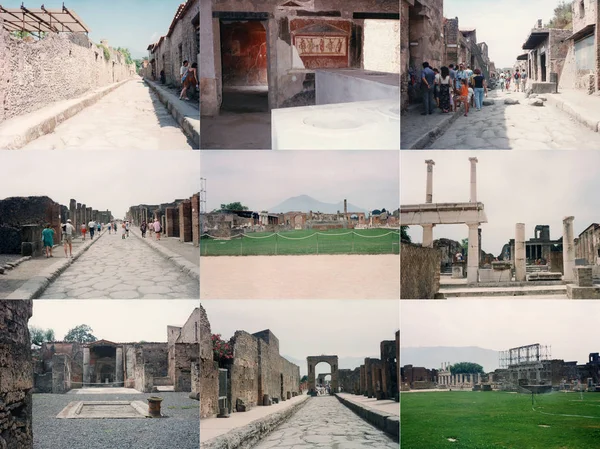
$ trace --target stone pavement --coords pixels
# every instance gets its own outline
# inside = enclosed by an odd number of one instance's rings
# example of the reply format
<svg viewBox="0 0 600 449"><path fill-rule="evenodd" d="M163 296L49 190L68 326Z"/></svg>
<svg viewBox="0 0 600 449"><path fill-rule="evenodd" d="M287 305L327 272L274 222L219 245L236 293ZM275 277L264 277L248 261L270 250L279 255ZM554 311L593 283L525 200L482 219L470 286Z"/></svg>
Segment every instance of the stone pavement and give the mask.
<svg viewBox="0 0 600 449"><path fill-rule="evenodd" d="M323 396L313 398L287 421L277 428L254 448L259 449L268 449L337 448L342 449L365 448L381 448L398 449L398 443L394 441L384 433L362 419L342 404L333 396Z"/></svg>
<svg viewBox="0 0 600 449"><path fill-rule="evenodd" d="M199 287L198 280L180 271L180 269L165 259L161 255L134 236L123 240L119 234L104 234L102 238L68 268L45 290L40 299L139 299L195 299L199 297Z"/></svg>
<svg viewBox="0 0 600 449"><path fill-rule="evenodd" d="M193 144L186 136L169 112L141 78L136 78L119 87L91 106L83 110L73 117L63 122L50 134L45 135L27 144L23 149L45 150L49 149L102 150L176 150L193 149Z"/></svg>
<svg viewBox="0 0 600 449"><path fill-rule="evenodd" d="M529 150L554 149L600 149L600 134L592 131L558 109L546 104L540 107L529 105L524 93L506 92L495 90L490 92L490 97L496 103L491 106L484 106L480 112L470 108L468 118L461 114L451 126L436 140L426 148L432 149L506 149ZM518 100L520 104L510 105L503 104L506 97ZM547 98L552 94L542 95Z"/></svg>
<svg viewBox="0 0 600 449"><path fill-rule="evenodd" d="M199 247L194 246L192 242L181 242L178 237L165 237L162 234L160 240L156 240L155 234L148 231L146 234L146 239L149 239L157 245L164 247L177 254L194 264L199 266L200 258ZM132 231L137 237L141 238L141 232L137 229Z"/></svg>
<svg viewBox="0 0 600 449"><path fill-rule="evenodd" d="M556 107L564 113L569 115L576 121L596 132L600 130L600 93L589 95L581 90L567 89L562 89L558 94L552 95L547 95L547 105Z"/></svg>
<svg viewBox="0 0 600 449"><path fill-rule="evenodd" d="M369 398L365 396L357 395L346 393L338 393L337 395L351 402L356 403L366 408L377 410L383 412L392 414L398 416L400 415L400 408L399 403L392 400L378 400L375 398Z"/></svg>
<svg viewBox="0 0 600 449"><path fill-rule="evenodd" d="M441 134L459 117L459 113L441 113L438 108L433 114L426 116L420 115L423 109L421 104L410 105L405 115L401 116L401 149L422 149L433 141Z"/></svg>
<svg viewBox="0 0 600 449"><path fill-rule="evenodd" d="M271 114L267 112L247 112L243 113L221 112L220 116L212 117L201 117L201 149L271 149Z"/></svg>

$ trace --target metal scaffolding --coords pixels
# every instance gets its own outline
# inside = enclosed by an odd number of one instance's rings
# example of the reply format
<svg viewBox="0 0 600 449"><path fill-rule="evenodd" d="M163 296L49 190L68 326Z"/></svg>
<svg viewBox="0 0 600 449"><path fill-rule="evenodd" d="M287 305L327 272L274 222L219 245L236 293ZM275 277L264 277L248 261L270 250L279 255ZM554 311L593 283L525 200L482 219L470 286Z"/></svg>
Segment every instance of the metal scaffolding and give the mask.
<svg viewBox="0 0 600 449"><path fill-rule="evenodd" d="M80 33L89 33L90 29L74 11L67 9L63 2L62 9L46 9L43 4L40 8L26 8L23 3L20 8L5 8L0 4L0 17L4 29L10 32L20 32L37 33L38 37L43 33L59 33L63 32Z"/></svg>
<svg viewBox="0 0 600 449"><path fill-rule="evenodd" d="M505 351L499 351L499 366L501 369L505 369L511 366L522 364L539 362L545 360L550 360L551 356L551 347L537 343L529 345L512 348Z"/></svg>

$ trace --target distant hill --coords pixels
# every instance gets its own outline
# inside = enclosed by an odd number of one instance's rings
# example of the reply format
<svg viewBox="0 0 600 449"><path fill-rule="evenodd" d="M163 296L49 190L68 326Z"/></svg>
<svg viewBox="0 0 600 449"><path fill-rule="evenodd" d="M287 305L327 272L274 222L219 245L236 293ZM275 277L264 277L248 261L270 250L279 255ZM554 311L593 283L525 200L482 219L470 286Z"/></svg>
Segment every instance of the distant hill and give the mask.
<svg viewBox="0 0 600 449"><path fill-rule="evenodd" d="M360 367L364 362L365 357L377 358L381 357L376 354L366 355L363 357L341 357L338 359L339 365L338 369L354 369ZM307 364L306 359L301 360L287 355L283 355L284 358L300 367L300 372L301 376L307 375ZM316 367L317 372L322 372L327 369L328 365L325 363L321 364Z"/></svg>
<svg viewBox="0 0 600 449"><path fill-rule="evenodd" d="M343 200L336 204L330 203L324 203L306 195L299 195L301 196L292 197L273 207L268 210L269 212L278 213L283 213L291 211L297 211L308 212L308 211L328 213L335 213L338 211L343 212L344 209ZM368 213L368 210L358 207L348 202L347 207L349 212L361 212Z"/></svg>
<svg viewBox="0 0 600 449"><path fill-rule="evenodd" d="M450 364L461 362L471 362L481 364L486 372L491 372L498 368L498 351L476 347L439 347L419 347L401 348L400 360L401 366L409 364L430 369L439 369L442 362L450 362Z"/></svg>

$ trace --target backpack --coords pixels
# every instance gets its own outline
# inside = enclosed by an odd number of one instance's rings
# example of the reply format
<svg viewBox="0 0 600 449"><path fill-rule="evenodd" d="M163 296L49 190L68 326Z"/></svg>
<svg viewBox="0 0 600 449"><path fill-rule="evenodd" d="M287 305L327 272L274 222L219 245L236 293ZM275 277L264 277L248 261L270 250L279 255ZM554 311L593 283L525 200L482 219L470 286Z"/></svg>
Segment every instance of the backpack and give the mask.
<svg viewBox="0 0 600 449"><path fill-rule="evenodd" d="M521 75L519 74L521 73L515 73L514 78L515 76L515 80L519 80Z"/></svg>

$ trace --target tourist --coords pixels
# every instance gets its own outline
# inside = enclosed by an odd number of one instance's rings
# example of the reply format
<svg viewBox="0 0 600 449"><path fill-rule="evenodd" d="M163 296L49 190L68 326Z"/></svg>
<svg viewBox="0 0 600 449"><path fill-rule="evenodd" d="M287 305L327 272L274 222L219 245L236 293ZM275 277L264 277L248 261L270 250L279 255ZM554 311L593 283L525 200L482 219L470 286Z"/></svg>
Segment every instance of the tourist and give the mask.
<svg viewBox="0 0 600 449"><path fill-rule="evenodd" d="M143 238L147 237L146 236L147 225L145 220L143 220L141 225L140 228L142 235Z"/></svg>
<svg viewBox="0 0 600 449"><path fill-rule="evenodd" d="M65 225L63 225L64 235L64 247L65 257L68 258L67 251L67 246L69 249L69 253L71 258L73 257L72 254L72 241L73 233L75 229L73 225L71 224L71 220L67 218L67 221Z"/></svg>
<svg viewBox="0 0 600 449"><path fill-rule="evenodd" d="M154 223L153 223L157 241L160 240L160 235L162 231L162 229L160 223L158 219L155 219Z"/></svg>
<svg viewBox="0 0 600 449"><path fill-rule="evenodd" d="M193 63L191 67L188 71L187 76L183 84L183 88L180 95L180 99L187 101L188 100L187 96L187 90L192 86L196 86L198 89L197 63Z"/></svg>
<svg viewBox="0 0 600 449"><path fill-rule="evenodd" d="M472 80L471 79L474 73L470 66L467 66L467 70L466 68L465 72L468 80Z"/></svg>
<svg viewBox="0 0 600 449"><path fill-rule="evenodd" d="M451 81L450 92L450 110L454 110L454 104L453 100L456 87L456 70L454 64L450 64L449 67L449 73Z"/></svg>
<svg viewBox="0 0 600 449"><path fill-rule="evenodd" d="M113 223L113 229L116 236L117 230L117 224L115 220Z"/></svg>
<svg viewBox="0 0 600 449"><path fill-rule="evenodd" d="M436 103L436 107L439 108L439 93L441 78L439 71L436 67L433 70L435 74L434 85L434 99Z"/></svg>
<svg viewBox="0 0 600 449"><path fill-rule="evenodd" d="M85 240L86 232L87 232L87 228L85 224L83 223L82 222L80 229L83 237L82 240Z"/></svg>
<svg viewBox="0 0 600 449"><path fill-rule="evenodd" d="M523 70L521 74L521 78L522 92L525 92L526 90L527 74L525 70Z"/></svg>
<svg viewBox="0 0 600 449"><path fill-rule="evenodd" d="M461 103L464 105L465 111L464 116L467 117L469 109L469 89L467 85L467 79L462 77L461 82L461 87L459 90L459 94L455 100L456 108L458 111L458 108Z"/></svg>
<svg viewBox="0 0 600 449"><path fill-rule="evenodd" d="M502 92L504 92L505 84L505 80L506 76L503 71L500 75L500 84Z"/></svg>
<svg viewBox="0 0 600 449"><path fill-rule="evenodd" d="M180 74L181 84L183 87L182 91L181 91L179 99L182 100L186 100L187 102L187 98L184 98L184 94L186 90L186 80L188 75L189 69L188 64L189 66L189 62L186 60L184 60L182 65L180 68Z"/></svg>
<svg viewBox="0 0 600 449"><path fill-rule="evenodd" d="M475 69L475 75L473 78L474 88L475 102L475 106L477 111L481 111L483 104L484 92L487 88L487 84L485 79L482 74L480 69Z"/></svg>
<svg viewBox="0 0 600 449"><path fill-rule="evenodd" d="M507 92L510 92L510 85L512 76L509 70L506 75L506 88Z"/></svg>
<svg viewBox="0 0 600 449"><path fill-rule="evenodd" d="M121 233L122 239L125 239L126 237L126 226L125 222L122 222L121 229Z"/></svg>
<svg viewBox="0 0 600 449"><path fill-rule="evenodd" d="M110 236L112 229L112 222L109 222L107 225L109 233Z"/></svg>
<svg viewBox="0 0 600 449"><path fill-rule="evenodd" d="M129 237L130 224L128 220L125 223L125 229L126 237Z"/></svg>
<svg viewBox="0 0 600 449"><path fill-rule="evenodd" d="M515 91L515 92L519 92L520 90L520 76L519 69L517 68L514 75Z"/></svg>
<svg viewBox="0 0 600 449"><path fill-rule="evenodd" d="M449 70L446 66L441 68L440 82L439 86L440 90L439 95L439 106L442 110L442 113L448 113L452 107L450 99L452 98L451 93L452 81L450 77Z"/></svg>
<svg viewBox="0 0 600 449"><path fill-rule="evenodd" d="M92 219L88 224L88 226L90 233L90 239L93 239L95 231L96 225L95 227L95 223Z"/></svg>
<svg viewBox="0 0 600 449"><path fill-rule="evenodd" d="M45 228L42 232L42 240L44 249L46 254L46 258L53 257L52 253L53 245L53 239L55 231L52 229L50 224L46 224Z"/></svg>
<svg viewBox="0 0 600 449"><path fill-rule="evenodd" d="M99 223L97 225L98 237L100 234L102 229L102 225L103 224Z"/></svg>
<svg viewBox="0 0 600 449"><path fill-rule="evenodd" d="M435 74L433 70L430 67L428 62L423 62L423 67L421 81L421 88L424 110L421 115L429 115L433 114L433 105Z"/></svg>
<svg viewBox="0 0 600 449"><path fill-rule="evenodd" d="M462 87L462 80L467 78L467 76L466 72L464 68L464 64L460 63L462 64L459 64L459 69L456 73L456 90L458 95L460 93L459 92Z"/></svg>

